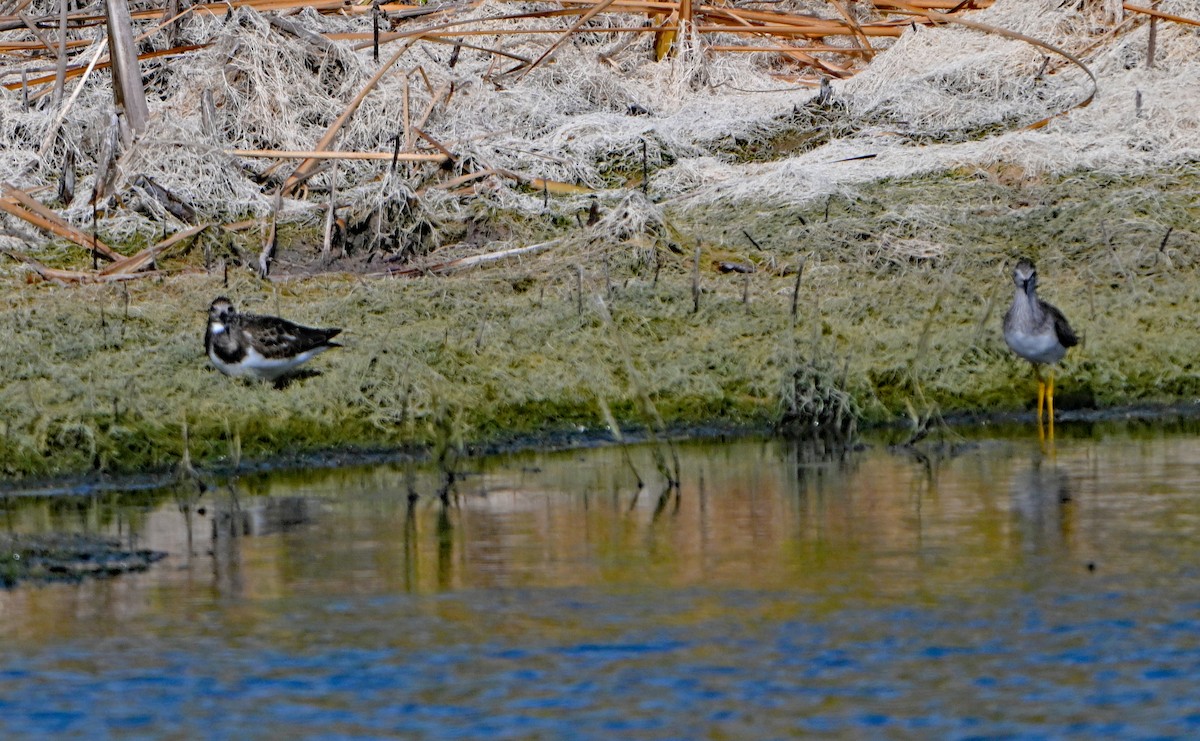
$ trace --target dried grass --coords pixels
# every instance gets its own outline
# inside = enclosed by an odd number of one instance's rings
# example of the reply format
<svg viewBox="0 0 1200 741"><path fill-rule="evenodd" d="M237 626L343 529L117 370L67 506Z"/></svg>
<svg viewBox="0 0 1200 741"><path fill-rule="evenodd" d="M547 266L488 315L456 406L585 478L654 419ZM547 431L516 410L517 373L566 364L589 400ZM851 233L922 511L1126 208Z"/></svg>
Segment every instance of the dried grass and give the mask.
<svg viewBox="0 0 1200 741"><path fill-rule="evenodd" d="M331 187L347 227L373 233L351 247L420 256L455 241L454 225L499 213L567 219L586 206L589 189L608 213L623 210L628 235L662 222L661 209L704 209L721 200L783 208L877 180L1007 162L1035 172L1060 174L1086 167L1125 172L1170 166L1199 157L1195 136L1200 106L1187 92L1200 82L1195 26L1162 20L1153 72L1144 68L1146 14L1106 18L1090 6L1049 8L1024 0L956 16L974 27L925 26L954 19L928 14L944 2L855 6L798 3L757 8L606 0L572 5L488 2L418 9L384 5L383 59L396 58L394 68L371 59L369 7L296 2L201 5L168 23L156 9L135 7L134 18L152 48L143 63L151 101L151 130L121 151L112 197L101 203L99 232L113 243L158 241L172 218L133 181L148 175L213 223L270 216L275 191L289 183L277 217L282 224L321 224ZM91 227L90 193L112 103L105 75L90 75L54 136L59 110L49 106L53 56L17 19L0 17L0 51L15 61L0 70L0 179L26 191L54 188L68 150L81 170L73 200L58 207L77 229ZM1026 127L1078 105L1088 92L1085 73L1029 43L978 29L989 27L1027 36L1078 56L1100 78L1101 97L1036 132ZM328 147L351 157L385 157L394 151L429 163L347 159L334 168L304 164L314 174L302 183L289 178L303 159L290 156ZM88 61L101 18L73 17L68 80ZM849 77L834 84L832 116L799 118L821 77ZM798 150L775 149L779 133L809 128L828 133ZM1158 11L1185 19L1200 17L1196 0L1167 0ZM38 0L25 13L56 21L56 4ZM675 55L655 61L656 36L674 41ZM33 107L21 105L21 71L32 81ZM239 157L236 152L274 153L276 163ZM679 35L675 18L691 16L693 30ZM642 185L650 197L631 202L629 191ZM34 151L47 136L52 148L44 158ZM659 19L658 30L641 27L647 17Z"/></svg>

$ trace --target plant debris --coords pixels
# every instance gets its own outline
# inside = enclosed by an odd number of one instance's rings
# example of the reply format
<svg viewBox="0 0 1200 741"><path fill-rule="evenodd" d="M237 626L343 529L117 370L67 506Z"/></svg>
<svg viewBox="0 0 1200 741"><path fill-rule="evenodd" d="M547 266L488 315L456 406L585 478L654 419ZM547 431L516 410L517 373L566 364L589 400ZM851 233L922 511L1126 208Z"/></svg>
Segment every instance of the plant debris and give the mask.
<svg viewBox="0 0 1200 741"><path fill-rule="evenodd" d="M105 578L133 572L145 571L154 563L166 557L166 553L144 549L130 549L123 546L117 540L93 534L76 533L16 534L0 534L0 587L9 588L23 582L77 582L89 578Z"/></svg>

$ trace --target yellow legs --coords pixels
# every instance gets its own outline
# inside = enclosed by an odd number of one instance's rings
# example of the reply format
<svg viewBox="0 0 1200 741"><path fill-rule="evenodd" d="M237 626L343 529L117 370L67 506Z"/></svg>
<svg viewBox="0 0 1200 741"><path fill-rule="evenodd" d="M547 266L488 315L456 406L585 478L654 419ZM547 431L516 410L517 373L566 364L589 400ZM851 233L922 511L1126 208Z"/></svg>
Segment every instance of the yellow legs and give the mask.
<svg viewBox="0 0 1200 741"><path fill-rule="evenodd" d="M1043 438L1043 406L1048 410L1048 434L1052 441L1054 436L1054 407L1053 403L1055 379L1054 368L1050 367L1048 382L1043 379L1039 364L1033 364L1034 372L1038 387L1038 394L1037 417L1039 433L1039 438Z"/></svg>
<svg viewBox="0 0 1200 741"><path fill-rule="evenodd" d="M1053 437L1054 417L1055 417L1054 406L1055 370L1051 367L1049 373L1049 378L1046 395L1049 423L1050 436Z"/></svg>

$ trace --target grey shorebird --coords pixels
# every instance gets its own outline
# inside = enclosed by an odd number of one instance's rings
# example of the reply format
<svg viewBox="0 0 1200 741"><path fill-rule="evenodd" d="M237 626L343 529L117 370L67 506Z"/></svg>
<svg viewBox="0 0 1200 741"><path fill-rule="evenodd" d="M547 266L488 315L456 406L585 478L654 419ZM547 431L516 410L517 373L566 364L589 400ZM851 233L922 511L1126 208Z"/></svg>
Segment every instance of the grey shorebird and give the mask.
<svg viewBox="0 0 1200 741"><path fill-rule="evenodd" d="M278 317L239 313L228 298L219 297L210 304L205 341L205 350L212 364L223 373L230 376L249 377L279 382L313 357L331 348L341 346L330 340L341 332L340 328L313 328L301 326Z"/></svg>
<svg viewBox="0 0 1200 741"><path fill-rule="evenodd" d="M1013 279L1016 288L1013 302L1003 320L1003 330L1006 343L1017 354L1031 363L1038 383L1038 401L1037 418L1040 426L1043 415L1043 403L1047 407L1051 427L1054 419L1054 364L1063 358L1068 348L1078 345L1078 339L1062 312L1036 295L1037 273L1033 263L1026 259L1021 259L1014 268ZM1043 364L1051 366L1048 383L1043 380L1040 368Z"/></svg>

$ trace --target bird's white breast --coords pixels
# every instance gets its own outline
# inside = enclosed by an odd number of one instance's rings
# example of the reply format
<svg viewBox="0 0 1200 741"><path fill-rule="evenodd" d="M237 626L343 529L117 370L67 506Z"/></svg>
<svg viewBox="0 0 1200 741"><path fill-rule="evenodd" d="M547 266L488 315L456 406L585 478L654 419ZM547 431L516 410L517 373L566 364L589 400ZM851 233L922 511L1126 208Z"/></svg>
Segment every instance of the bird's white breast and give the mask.
<svg viewBox="0 0 1200 741"><path fill-rule="evenodd" d="M296 355L282 358L266 358L252 347L248 348L245 356L240 363L241 368L240 373L244 375L250 375L267 380L274 380L290 372L315 356L326 350L329 346L321 346Z"/></svg>
<svg viewBox="0 0 1200 741"><path fill-rule="evenodd" d="M1043 333L1029 333L1017 330L1010 331L1005 333L1006 341L1013 351L1025 359L1038 363L1055 363L1063 358L1067 349L1060 344L1056 335L1051 327L1051 331Z"/></svg>

